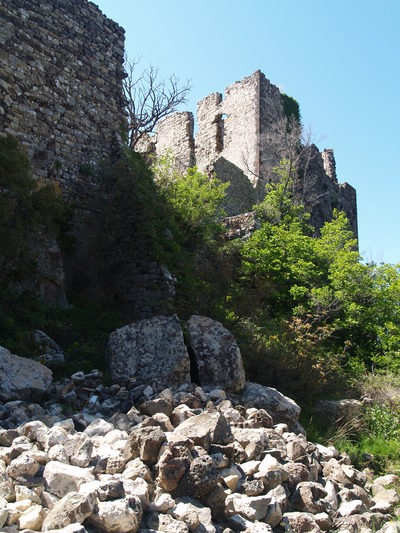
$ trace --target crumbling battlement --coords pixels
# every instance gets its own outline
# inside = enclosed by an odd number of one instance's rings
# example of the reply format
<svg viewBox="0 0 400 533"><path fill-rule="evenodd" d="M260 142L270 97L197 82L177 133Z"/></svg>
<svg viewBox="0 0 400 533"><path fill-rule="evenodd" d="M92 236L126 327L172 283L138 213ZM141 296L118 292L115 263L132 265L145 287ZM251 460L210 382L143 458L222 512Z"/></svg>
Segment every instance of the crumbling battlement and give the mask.
<svg viewBox="0 0 400 533"><path fill-rule="evenodd" d="M283 128L285 113L280 91L259 71L227 87L224 94L214 93L202 99L197 106L197 133L193 141L193 117L191 113L177 113L170 116L158 125L154 141L156 153L160 154L167 148L171 149L181 166L195 163L200 170L211 175L215 173L222 181L231 183L227 192L226 211L228 215L234 216L251 210L254 204L265 196L265 184L274 178L272 170L282 156L287 129ZM342 209L347 214L353 229L357 235L356 190L347 183L342 185L338 183L333 150L327 149L321 152L313 145L310 149L310 156L304 176L295 186L296 195L305 205L311 214L311 221L317 229L321 228L325 221L330 220L334 208Z"/></svg>
<svg viewBox="0 0 400 533"><path fill-rule="evenodd" d="M124 120L124 107L122 93L124 42L124 30L117 24L103 15L96 5L86 0L0 0L0 134L10 133L18 137L29 153L32 163L34 176L42 180L55 179L66 195L76 192L77 187L85 185L85 173L79 170L110 156L113 144Z"/></svg>

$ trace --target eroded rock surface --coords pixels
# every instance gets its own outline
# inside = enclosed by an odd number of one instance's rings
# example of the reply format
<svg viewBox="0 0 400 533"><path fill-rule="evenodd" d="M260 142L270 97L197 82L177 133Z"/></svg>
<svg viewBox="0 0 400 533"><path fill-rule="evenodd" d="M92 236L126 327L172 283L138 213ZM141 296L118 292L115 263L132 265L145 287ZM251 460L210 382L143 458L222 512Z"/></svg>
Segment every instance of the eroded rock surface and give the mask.
<svg viewBox="0 0 400 533"><path fill-rule="evenodd" d="M189 334L191 347L193 351L197 366L200 385L208 385L215 386L230 392L238 392L242 390L245 383L245 377L240 350L232 334L220 323L210 318L196 315L192 315L187 323L187 327Z"/></svg>
<svg viewBox="0 0 400 533"><path fill-rule="evenodd" d="M190 381L190 365L188 353L184 342L183 335L177 315L167 317L155 317L132 323L117 330L110 334L108 342L108 352L112 377L114 381L123 380L134 377L138 383L150 384L159 390L169 387L177 387L182 384Z"/></svg>
<svg viewBox="0 0 400 533"><path fill-rule="evenodd" d="M0 399L4 401L14 400L22 398L32 397L32 395L44 393L49 387L52 381L52 372L42 364L32 360L11 354L7 349L0 347Z"/></svg>

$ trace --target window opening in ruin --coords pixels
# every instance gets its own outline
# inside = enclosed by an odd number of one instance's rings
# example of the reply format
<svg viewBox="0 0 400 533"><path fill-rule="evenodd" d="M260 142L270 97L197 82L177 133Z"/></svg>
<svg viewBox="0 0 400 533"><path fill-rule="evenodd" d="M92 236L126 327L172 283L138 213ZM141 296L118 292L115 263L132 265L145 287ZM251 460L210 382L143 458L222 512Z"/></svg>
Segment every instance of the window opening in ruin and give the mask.
<svg viewBox="0 0 400 533"><path fill-rule="evenodd" d="M224 121L226 117L226 114L218 114L213 122L216 124L216 137L215 141L216 151L218 153L222 152L224 148Z"/></svg>

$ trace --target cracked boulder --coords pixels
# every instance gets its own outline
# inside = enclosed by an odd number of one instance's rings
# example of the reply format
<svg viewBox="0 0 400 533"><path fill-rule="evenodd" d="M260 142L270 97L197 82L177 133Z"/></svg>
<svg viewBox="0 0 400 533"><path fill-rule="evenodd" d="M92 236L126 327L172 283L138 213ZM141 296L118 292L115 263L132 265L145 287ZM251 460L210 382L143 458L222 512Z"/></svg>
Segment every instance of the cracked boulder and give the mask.
<svg viewBox="0 0 400 533"><path fill-rule="evenodd" d="M205 385L218 387L229 392L238 392L242 390L245 384L245 375L240 350L232 334L220 323L210 318L201 316L194 315L188 320L187 324L190 340L190 345L193 351L198 371L198 377L200 385L205 386Z"/></svg>

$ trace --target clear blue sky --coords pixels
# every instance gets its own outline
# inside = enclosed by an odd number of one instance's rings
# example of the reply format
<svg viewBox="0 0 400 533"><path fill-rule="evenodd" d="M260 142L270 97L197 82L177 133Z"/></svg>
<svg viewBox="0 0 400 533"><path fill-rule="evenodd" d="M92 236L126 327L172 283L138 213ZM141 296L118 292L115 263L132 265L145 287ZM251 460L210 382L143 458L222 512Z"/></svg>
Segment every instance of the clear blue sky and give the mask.
<svg viewBox="0 0 400 533"><path fill-rule="evenodd" d="M97 4L104 13L126 29L126 51L130 57L142 57L143 67L150 64L159 67L161 76L167 77L174 72L181 80L191 79L192 90L185 108L195 112L197 101L212 92L223 91L226 86L259 69L285 92L298 100L304 124L311 127L315 136L322 139L318 144L320 148L334 148L339 182L347 181L357 189L360 250L366 260L400 262L400 238L399 215L400 193L399 147L400 137L400 0L216 0L151 0L147 2L136 0L96 0Z"/></svg>

